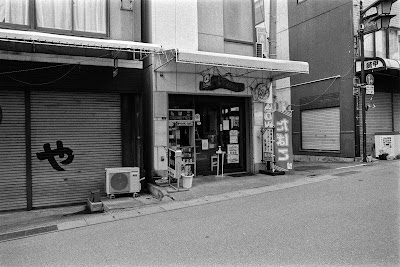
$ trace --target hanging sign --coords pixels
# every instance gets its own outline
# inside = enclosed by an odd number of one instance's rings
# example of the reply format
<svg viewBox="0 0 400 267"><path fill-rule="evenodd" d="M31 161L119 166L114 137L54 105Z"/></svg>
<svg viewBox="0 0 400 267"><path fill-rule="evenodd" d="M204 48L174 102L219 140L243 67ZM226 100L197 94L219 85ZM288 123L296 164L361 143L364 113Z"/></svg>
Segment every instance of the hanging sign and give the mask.
<svg viewBox="0 0 400 267"><path fill-rule="evenodd" d="M279 171L287 171L293 169L293 156L292 139L291 141L292 135L292 115L290 111L283 111L285 112L276 111L274 113L275 135L274 151L275 157L275 168Z"/></svg>
<svg viewBox="0 0 400 267"><path fill-rule="evenodd" d="M210 78L206 75L204 81L200 82L200 86L199 89L202 90L210 90L223 89L227 89L234 92L241 92L245 90L245 86L244 83L238 83L231 81L224 77L218 75L214 75Z"/></svg>
<svg viewBox="0 0 400 267"><path fill-rule="evenodd" d="M374 94L374 85L366 85L366 94L372 94L370 95Z"/></svg>

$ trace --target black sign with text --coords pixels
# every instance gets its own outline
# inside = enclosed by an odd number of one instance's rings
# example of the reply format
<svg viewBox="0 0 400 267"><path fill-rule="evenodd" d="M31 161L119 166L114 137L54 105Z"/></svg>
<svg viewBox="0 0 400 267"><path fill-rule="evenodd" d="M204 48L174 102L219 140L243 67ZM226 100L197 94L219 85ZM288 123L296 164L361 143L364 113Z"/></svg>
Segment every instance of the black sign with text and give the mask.
<svg viewBox="0 0 400 267"><path fill-rule="evenodd" d="M238 83L228 80L228 79L221 76L217 76L213 75L211 78L209 83L201 82L200 83L200 90L213 90L220 89L220 88L229 90L235 92L241 92L245 90L245 86L244 83Z"/></svg>

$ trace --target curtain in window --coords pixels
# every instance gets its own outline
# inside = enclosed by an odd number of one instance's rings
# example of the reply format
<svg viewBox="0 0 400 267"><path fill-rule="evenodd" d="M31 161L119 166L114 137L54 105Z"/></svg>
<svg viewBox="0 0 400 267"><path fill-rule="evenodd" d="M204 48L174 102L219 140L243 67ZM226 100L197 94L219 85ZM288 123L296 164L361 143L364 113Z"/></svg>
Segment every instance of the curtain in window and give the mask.
<svg viewBox="0 0 400 267"><path fill-rule="evenodd" d="M36 0L36 10L37 26L39 27L56 29L67 30L72 30L72 0Z"/></svg>
<svg viewBox="0 0 400 267"><path fill-rule="evenodd" d="M29 0L0 0L0 22L5 23L9 23L23 25L28 25L29 23Z"/></svg>
<svg viewBox="0 0 400 267"><path fill-rule="evenodd" d="M106 0L74 0L74 30L78 31L98 33L106 34Z"/></svg>

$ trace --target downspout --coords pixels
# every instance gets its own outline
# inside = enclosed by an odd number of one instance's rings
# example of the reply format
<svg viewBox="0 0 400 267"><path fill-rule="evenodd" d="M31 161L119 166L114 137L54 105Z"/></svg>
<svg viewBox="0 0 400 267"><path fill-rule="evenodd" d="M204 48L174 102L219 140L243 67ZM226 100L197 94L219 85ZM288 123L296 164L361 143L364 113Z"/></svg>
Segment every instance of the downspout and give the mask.
<svg viewBox="0 0 400 267"><path fill-rule="evenodd" d="M269 33L269 58L274 59L277 57L276 52L277 40L276 42L277 36L277 0L270 0L270 14Z"/></svg>
<svg viewBox="0 0 400 267"><path fill-rule="evenodd" d="M270 13L269 34L269 58L272 59L276 59L277 57L277 0L270 0ZM271 89L272 99L272 103L274 107L276 103L276 81L272 81ZM266 164L266 170L270 170L274 171L274 165L271 166L271 162L267 161ZM272 147L272 154L275 154L275 149L273 144ZM274 158L273 156L273 162L275 165L276 160L275 156Z"/></svg>

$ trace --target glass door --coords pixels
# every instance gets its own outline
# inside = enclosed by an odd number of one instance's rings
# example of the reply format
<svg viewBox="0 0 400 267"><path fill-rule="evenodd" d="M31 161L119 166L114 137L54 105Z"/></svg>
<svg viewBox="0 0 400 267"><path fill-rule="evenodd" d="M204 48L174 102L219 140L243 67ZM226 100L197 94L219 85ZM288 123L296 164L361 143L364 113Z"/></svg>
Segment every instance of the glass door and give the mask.
<svg viewBox="0 0 400 267"><path fill-rule="evenodd" d="M216 174L216 152L219 146L225 152L224 165L224 173L241 172L245 171L245 144L244 122L244 101L241 103L229 103L228 98L222 99L215 102L210 99L207 101L200 101L196 102L196 106L195 113L199 115L195 130L197 173L204 175Z"/></svg>

